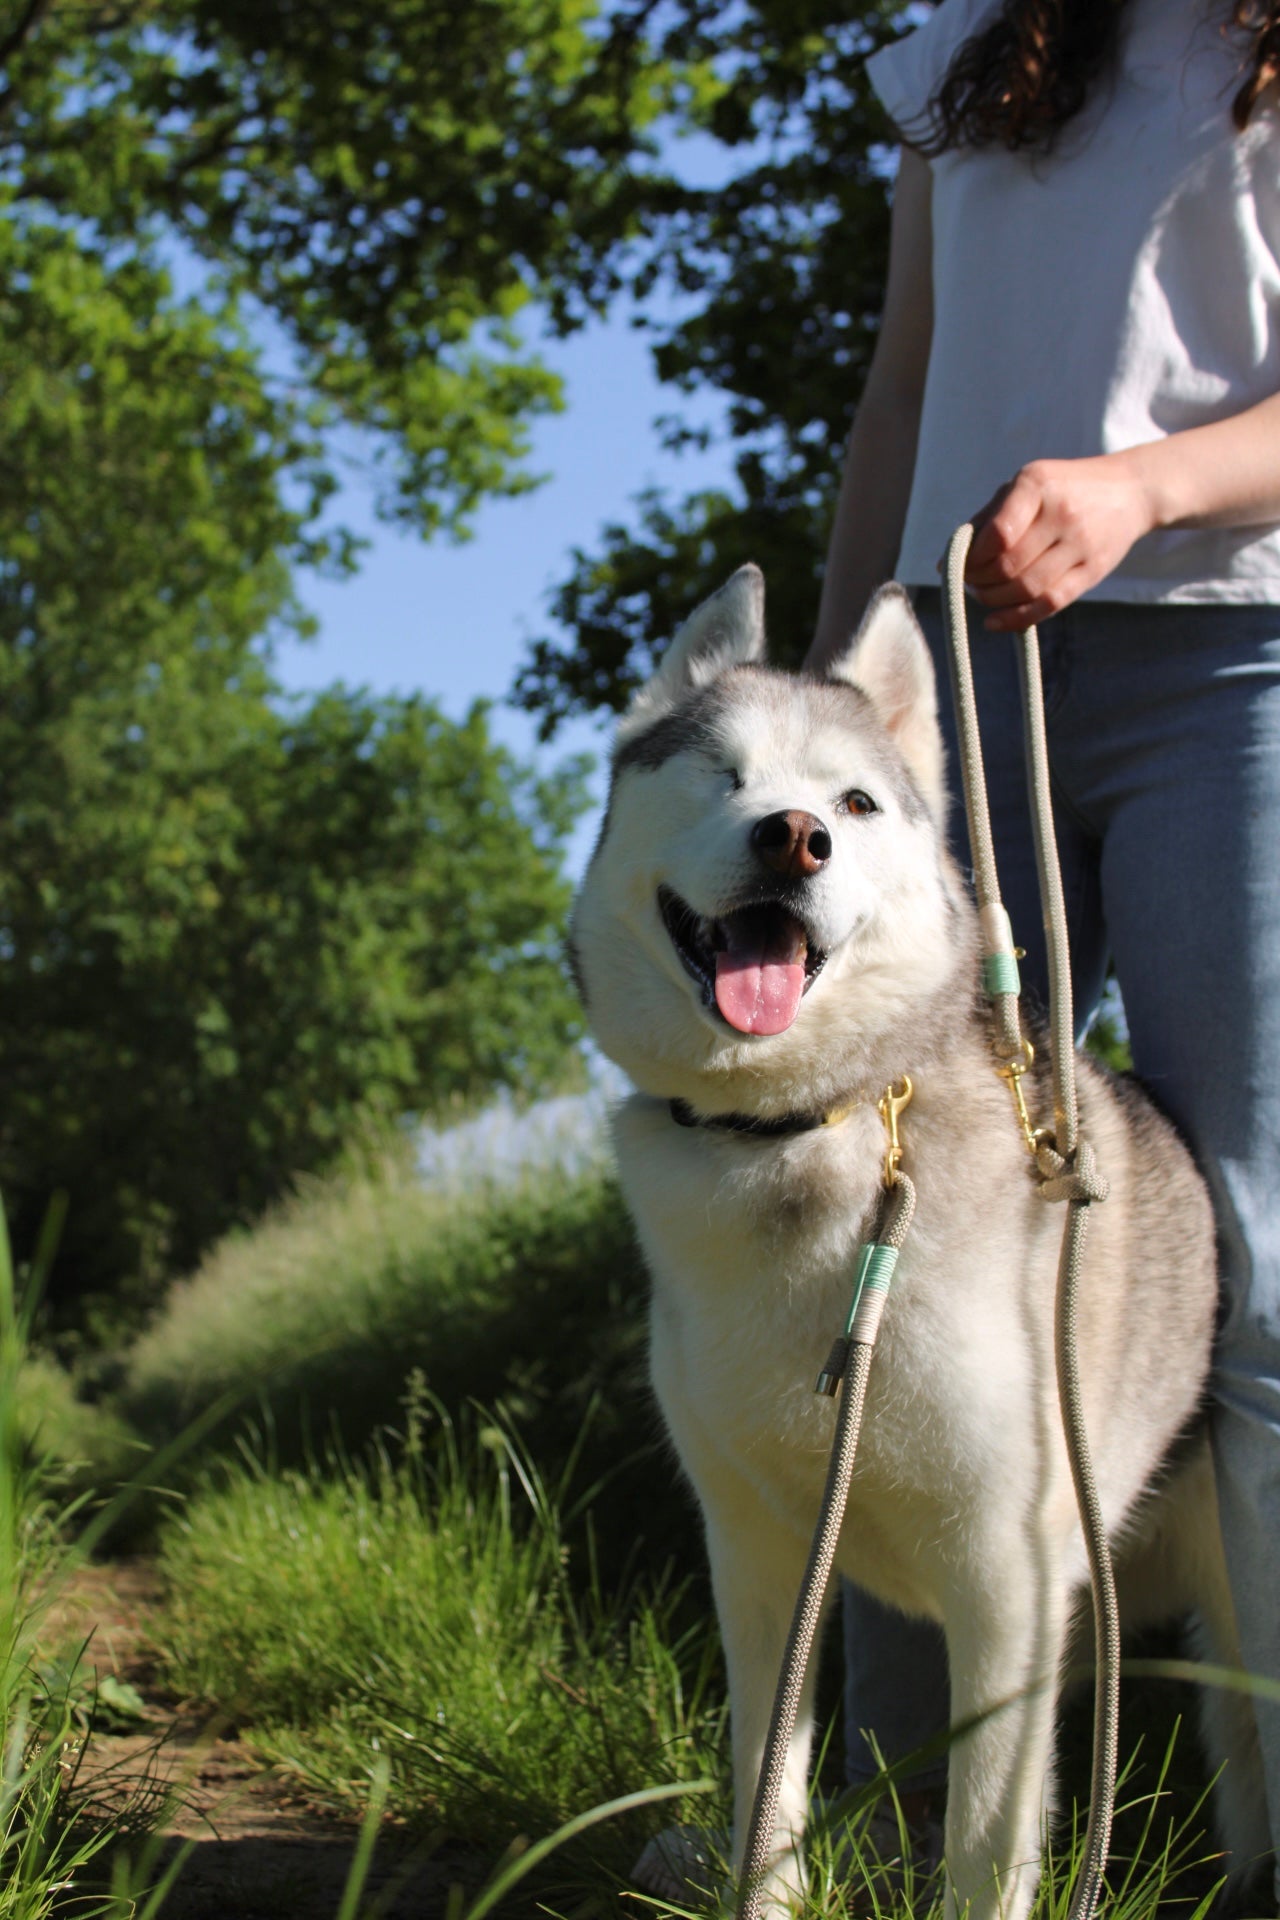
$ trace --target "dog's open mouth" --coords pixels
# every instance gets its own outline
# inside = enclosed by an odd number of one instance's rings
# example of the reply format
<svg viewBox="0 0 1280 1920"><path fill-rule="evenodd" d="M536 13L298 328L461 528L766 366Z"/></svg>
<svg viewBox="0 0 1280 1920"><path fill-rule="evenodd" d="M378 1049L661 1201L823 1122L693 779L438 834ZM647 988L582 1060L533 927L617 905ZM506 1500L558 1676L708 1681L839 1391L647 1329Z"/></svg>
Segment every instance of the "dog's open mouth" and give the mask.
<svg viewBox="0 0 1280 1920"><path fill-rule="evenodd" d="M780 902L748 905L712 920L701 917L673 891L663 885L656 896L663 922L683 965L701 989L705 1006L716 1008L727 1023L741 1032L764 1035L784 1032L795 1019L802 998L825 963L827 954L813 946L803 923Z"/></svg>

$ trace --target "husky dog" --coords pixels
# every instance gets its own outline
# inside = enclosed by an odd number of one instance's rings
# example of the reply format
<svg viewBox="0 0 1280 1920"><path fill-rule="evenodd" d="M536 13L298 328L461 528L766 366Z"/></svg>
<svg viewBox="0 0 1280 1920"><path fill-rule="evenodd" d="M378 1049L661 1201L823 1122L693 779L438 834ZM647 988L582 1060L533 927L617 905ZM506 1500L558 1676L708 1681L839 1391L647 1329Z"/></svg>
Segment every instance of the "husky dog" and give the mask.
<svg viewBox="0 0 1280 1920"><path fill-rule="evenodd" d="M893 1606L942 1623L949 1649L954 1724L945 1839L949 1910L1021 1920L1034 1895L1051 1779L1055 1696L1069 1628L1088 1578L1054 1383L1054 1295L1063 1210L1044 1201L995 1063L980 995L976 912L946 848L944 766L931 660L904 593L882 588L844 655L821 681L764 666L763 578L746 566L691 617L620 724L607 817L574 910L572 951L595 1038L637 1087L615 1119L618 1166L652 1274L651 1373L662 1412L702 1509L731 1691L736 1853L740 1862L781 1656L820 1500L836 1413L812 1386L846 1315L855 1250L872 1233L886 1142L876 1102L890 1082L913 1079L903 1145L919 1200L881 1323L837 1569ZM1143 1612L1196 1613L1208 1658L1238 1664L1201 1409L1215 1312L1214 1232L1205 1191L1183 1146L1143 1096L1080 1060L1080 1108L1111 1196L1092 1211L1078 1327L1086 1416L1103 1510ZM1251 1711L1238 1696L1217 1693L1204 1709L1210 1741L1227 1764L1220 1808L1225 1842L1240 1865L1267 1849ZM786 1768L765 1905L784 1912L804 1883L799 1856L811 1729L811 1686Z"/></svg>

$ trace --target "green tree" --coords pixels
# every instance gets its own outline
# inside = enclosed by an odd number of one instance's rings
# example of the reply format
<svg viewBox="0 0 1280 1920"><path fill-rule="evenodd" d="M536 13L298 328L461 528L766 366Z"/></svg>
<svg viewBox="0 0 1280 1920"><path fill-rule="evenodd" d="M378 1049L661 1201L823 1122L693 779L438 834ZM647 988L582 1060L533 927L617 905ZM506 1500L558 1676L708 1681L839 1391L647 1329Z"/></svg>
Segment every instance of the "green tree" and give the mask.
<svg viewBox="0 0 1280 1920"><path fill-rule="evenodd" d="M129 1273L152 1282L268 1203L296 1173L324 1163L363 1120L427 1113L501 1083L533 1090L555 1079L578 1026L555 950L566 897L558 855L577 800L575 770L540 785L489 742L483 713L456 727L423 701L375 701L339 691L302 704L280 699L269 672L272 641L306 624L292 594L291 559L343 565L343 543L316 536L313 518L330 484L307 405L267 392L233 313L174 299L163 271L133 259L114 266L85 254L74 235L49 227L22 236L0 226L0 732L0 1174L20 1246L28 1246L52 1189L72 1199L57 1286L102 1291Z"/></svg>
<svg viewBox="0 0 1280 1920"><path fill-rule="evenodd" d="M688 610L748 558L765 568L773 642L796 658L813 632L826 541L845 439L874 346L887 253L889 125L864 75L866 53L909 22L915 10L890 0L679 0L661 51L666 61L712 76L686 106L687 119L722 145L731 177L724 187L655 191L636 287L642 295L663 284L678 296L680 319L654 327L656 368L680 395L708 389L725 397L724 430L735 445L736 488L673 500L652 494L640 499L636 523L607 525L595 551L579 550L551 608L561 631L535 642L517 683L519 702L541 715L545 735L568 713L596 707L620 709ZM667 422L668 440L678 448L688 437L677 416Z"/></svg>
<svg viewBox="0 0 1280 1920"><path fill-rule="evenodd" d="M515 316L535 297L568 326L616 285L613 250L637 217L632 161L646 127L671 99L671 81L633 21L601 19L588 0L411 0L325 0L90 0L73 7L42 0L0 3L0 217L23 235L43 221L64 226L82 250L114 259L183 251L223 301L265 310L281 330L282 348L320 423L366 428L383 510L428 531L462 528L479 498L530 484L521 467L529 415L559 404L559 384L515 335Z"/></svg>
<svg viewBox="0 0 1280 1920"><path fill-rule="evenodd" d="M403 328L391 373L353 320L326 338L325 304L342 290L298 268L276 310L291 342L286 373L271 372L244 321L257 267L233 234L207 244L215 270L182 298L164 253L182 224L163 199L184 172L139 98L167 61L185 86L201 68L196 53L164 38L179 16L160 7L50 14L33 5L0 45L0 392L0 1174L23 1249L52 1189L66 1187L72 1203L55 1290L104 1289L130 1273L152 1281L264 1206L294 1174L325 1161L363 1120L429 1113L500 1083L536 1090L561 1072L577 1021L555 954L566 897L558 853L574 804L575 776L538 784L489 743L482 715L456 728L423 702L371 702L348 693L287 707L271 678L272 647L308 627L292 588L296 565L350 566L352 544L322 518L334 486L331 431L343 419L380 431L392 477L388 505L426 527L455 526L484 487L516 486L520 407L551 388L541 374L468 360L462 298L435 367L456 413L415 414L427 395ZM236 177L255 208L271 199L267 171Z"/></svg>
<svg viewBox="0 0 1280 1920"><path fill-rule="evenodd" d="M886 213L860 53L898 8L832 0L473 0L326 0L0 0L0 833L0 1174L26 1231L52 1185L72 1192L63 1273L82 1287L185 1263L226 1224L248 1217L364 1114L420 1113L502 1081L533 1087L554 1076L574 1021L552 957L563 892L555 866L574 781L539 788L486 744L481 720L453 730L427 707L344 695L288 710L271 680L272 647L307 630L292 584L297 566L351 567L356 553L332 515L338 454L359 450L383 513L425 533L463 533L480 498L525 487L527 422L559 401L558 385L519 335L522 312L568 329L621 288L676 287L689 317L657 340L661 371L681 388L711 381L730 394L742 497L651 508L638 536L613 531L603 561L581 566L562 607L588 637L587 674L556 651L537 656L525 692L550 716L584 700L617 700L655 638L741 552L769 567L774 601L800 634L833 452L871 340ZM746 159L724 195L682 189L655 163L649 144L663 114L703 128Z"/></svg>
<svg viewBox="0 0 1280 1920"><path fill-rule="evenodd" d="M421 700L373 700L340 689L282 710L234 691L212 697L169 675L123 731L107 730L94 700L78 703L75 723L48 728L39 746L50 775L50 805L0 832L0 1064L4 1087L0 1175L21 1240L30 1240L51 1187L65 1189L72 1200L58 1279L61 1292L107 1291L127 1274L146 1292L168 1273L187 1268L216 1236L256 1216L298 1173L327 1163L363 1124L438 1113L502 1084L525 1091L556 1083L579 1024L558 951L568 888L560 875L560 841L578 801L573 770L539 784L490 741L482 709L457 726Z"/></svg>

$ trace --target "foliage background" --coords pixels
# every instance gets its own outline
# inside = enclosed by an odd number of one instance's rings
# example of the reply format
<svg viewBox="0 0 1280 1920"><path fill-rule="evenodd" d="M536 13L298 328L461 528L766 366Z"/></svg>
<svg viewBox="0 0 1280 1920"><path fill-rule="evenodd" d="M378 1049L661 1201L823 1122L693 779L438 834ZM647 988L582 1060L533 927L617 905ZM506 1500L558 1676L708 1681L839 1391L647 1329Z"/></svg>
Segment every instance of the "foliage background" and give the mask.
<svg viewBox="0 0 1280 1920"><path fill-rule="evenodd" d="M530 1095L564 1078L578 1022L555 955L565 903L559 853L580 802L580 767L539 780L492 745L481 711L455 725L420 698L374 699L340 689L290 706L272 673L275 650L307 631L294 569L349 572L359 545L330 512L343 432L359 429L380 512L425 534L463 531L479 500L526 489L527 422L559 402L558 382L514 334L513 318L538 290L567 322L601 293L598 226L625 220L628 155L665 96L661 67L639 65L587 9L536 0L454 9L408 1L379 11L155 4L64 8L23 0L0 16L0 698L0 1176L23 1253L53 1189L72 1201L53 1294L142 1297L363 1128L440 1112L505 1083Z"/></svg>
<svg viewBox="0 0 1280 1920"><path fill-rule="evenodd" d="M341 577L358 564L360 543L333 508L352 433L383 517L423 534L464 534L480 500L528 489L528 425L562 398L530 335L573 329L620 297L682 315L654 335L657 370L681 394L708 387L727 397L738 492L643 502L634 528L610 527L554 598L564 637L534 645L519 689L547 726L584 705L616 706L685 609L748 553L769 568L776 627L795 645L807 630L838 446L873 337L885 231L883 129L860 72L863 55L902 9L841 0L587 4L582 0L393 0L378 9L170 0L76 7L11 0L0 32L0 975L0 1175L23 1250L52 1188L72 1199L54 1297L153 1290L370 1123L414 1119L507 1083L531 1095L562 1077L577 1023L552 957L565 898L556 867L580 797L581 768L539 782L492 748L479 715L457 727L419 698L373 699L340 689L292 707L281 699L274 656L309 628L295 585L299 567ZM727 155L727 186L692 188L667 165L675 129L695 130Z"/></svg>
<svg viewBox="0 0 1280 1920"><path fill-rule="evenodd" d="M396 1810L489 1849L610 1789L720 1768L722 1720L695 1513L665 1454L643 1375L644 1274L606 1170L427 1191L408 1147L421 1120L458 1117L504 1086L524 1100L574 1079L580 1022L558 961L567 837L583 801L580 763L539 775L496 744L486 712L449 715L428 696L336 686L291 699L280 664L308 633L307 582L348 580L365 557L343 484L356 464L379 517L411 539L466 537L484 504L529 492L531 434L564 400L541 343L623 310L639 319L673 399L665 446L697 452L722 419L733 481L676 498L653 491L577 551L518 679L517 697L547 735L576 713L616 711L687 610L746 557L766 566L775 641L796 654L809 634L841 445L874 342L887 232L888 131L861 72L865 53L919 10L887 0L337 0L0 0L0 1180L28 1272L51 1190L69 1202L50 1298L65 1372L0 1299L6 1417L0 1474L11 1605L23 1608L20 1475L101 1501L158 1446L151 1498L93 1523L165 1532L169 1673L335 1805L366 1805L374 1752L388 1755ZM73 1709L31 1671L23 1641L5 1676L5 1743L29 1802L62 1806L52 1767ZM584 1889L600 1912L642 1837L627 1827ZM673 158L681 131L716 155L714 187L682 174ZM56 1846L33 1858L38 1900L54 1882ZM162 1449L203 1421L179 1468Z"/></svg>

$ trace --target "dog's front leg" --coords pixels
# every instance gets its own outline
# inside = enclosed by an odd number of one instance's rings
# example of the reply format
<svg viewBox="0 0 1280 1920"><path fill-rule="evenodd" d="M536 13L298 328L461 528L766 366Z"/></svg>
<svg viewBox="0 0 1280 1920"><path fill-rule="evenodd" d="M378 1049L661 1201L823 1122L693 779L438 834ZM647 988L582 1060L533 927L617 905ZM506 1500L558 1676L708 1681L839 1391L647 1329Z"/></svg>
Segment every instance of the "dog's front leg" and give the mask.
<svg viewBox="0 0 1280 1920"><path fill-rule="evenodd" d="M806 1559L806 1542L774 1520L768 1509L744 1491L740 1503L707 1516L707 1535L713 1582L729 1680L734 1782L734 1870L740 1872L779 1672ZM811 1735L815 1659L810 1665L788 1753L775 1823L770 1869L762 1890L765 1914L785 1914L804 1892L804 1867L801 1846L807 1808L807 1780Z"/></svg>
<svg viewBox="0 0 1280 1920"><path fill-rule="evenodd" d="M1064 1584L1038 1567L1010 1563L1007 1540L1002 1561L992 1549L978 1561L988 1571L985 1585L951 1596L946 1623L951 1676L953 1740L950 1755L945 1847L948 1920L958 1913L972 1920L1025 1920L1038 1883L1050 1786L1055 1705L1068 1612Z"/></svg>

